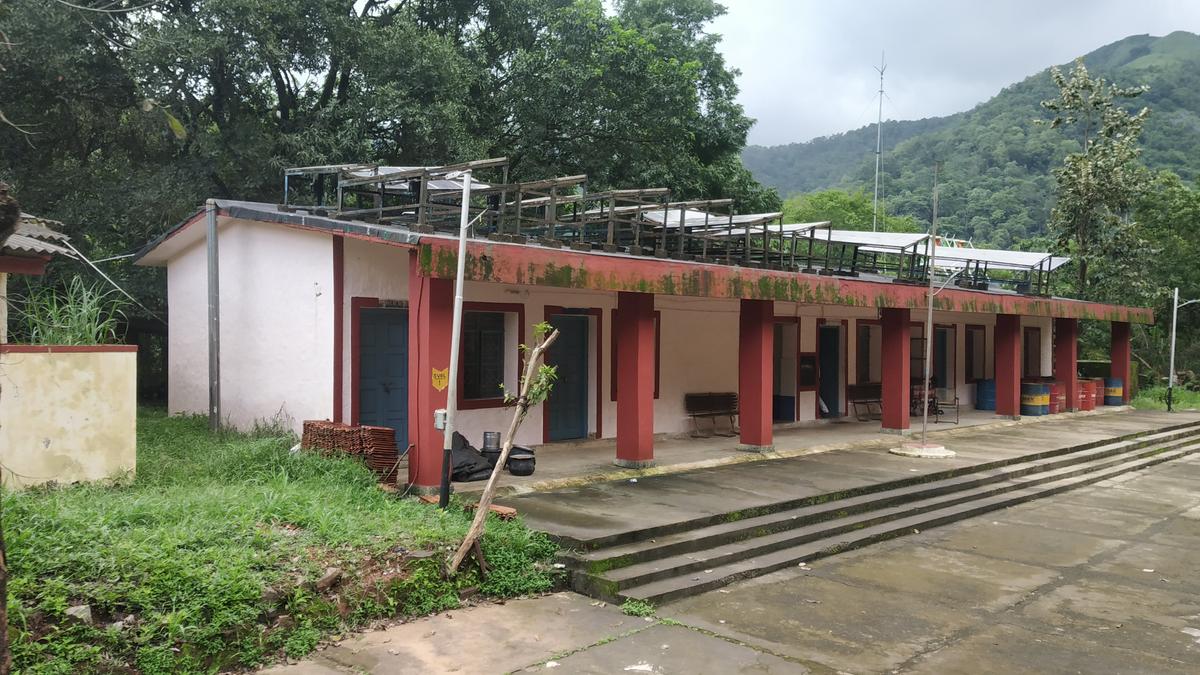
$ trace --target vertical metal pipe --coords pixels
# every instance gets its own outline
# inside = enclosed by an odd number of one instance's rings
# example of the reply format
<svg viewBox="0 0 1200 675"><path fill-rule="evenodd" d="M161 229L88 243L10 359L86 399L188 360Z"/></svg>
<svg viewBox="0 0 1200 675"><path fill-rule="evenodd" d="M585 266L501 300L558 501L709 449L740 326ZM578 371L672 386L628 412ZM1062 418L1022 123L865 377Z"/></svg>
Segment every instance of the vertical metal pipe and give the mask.
<svg viewBox="0 0 1200 675"><path fill-rule="evenodd" d="M1167 407L1168 412L1173 411L1173 391L1175 380L1175 364L1176 342L1177 318L1179 303L1179 290L1176 286L1173 293L1173 300L1170 345L1169 367L1168 378ZM1125 383L1124 386L1128 387L1130 383Z"/></svg>
<svg viewBox="0 0 1200 675"><path fill-rule="evenodd" d="M733 245L733 225L734 219L733 208L731 205L727 227L727 234L725 244L725 265L731 265L731 256Z"/></svg>
<svg viewBox="0 0 1200 675"><path fill-rule="evenodd" d="M681 208L679 222L678 250L677 253L681 258L684 254L686 249L686 244L685 240L686 234L686 208Z"/></svg>
<svg viewBox="0 0 1200 675"><path fill-rule="evenodd" d="M515 202L515 235L520 236L521 230L523 191L518 186Z"/></svg>
<svg viewBox="0 0 1200 675"><path fill-rule="evenodd" d="M419 189L417 216L417 223L418 227L423 226L427 224L427 210L428 188L428 182L429 176L428 172L422 172L420 179L421 181Z"/></svg>
<svg viewBox="0 0 1200 675"><path fill-rule="evenodd" d="M750 234L751 228L751 223L747 222L745 226L743 259L744 265L748 267L750 262L750 254L751 238Z"/></svg>
<svg viewBox="0 0 1200 675"><path fill-rule="evenodd" d="M507 188L509 180L509 166L505 164L502 170L502 182L503 186L500 197L500 203L495 223L494 231L498 234L504 234L503 224L504 214L506 209L507 195Z"/></svg>
<svg viewBox="0 0 1200 675"><path fill-rule="evenodd" d="M221 423L220 379L220 337L218 231L217 204L214 199L208 199L206 203L207 235L208 337L209 385L209 431L219 431Z"/></svg>
<svg viewBox="0 0 1200 675"><path fill-rule="evenodd" d="M610 195L607 206L607 243L610 247L615 245L615 228L614 211L616 200L614 196Z"/></svg>
<svg viewBox="0 0 1200 675"><path fill-rule="evenodd" d="M552 185L550 191L547 204L544 211L544 217L546 229L544 236L550 239L555 239L557 232L556 228L557 218L557 185Z"/></svg>
<svg viewBox="0 0 1200 675"><path fill-rule="evenodd" d="M666 235L668 224L670 207L669 202L664 206L664 213L662 227L660 234L656 254L661 251L664 256L666 253Z"/></svg>
<svg viewBox="0 0 1200 675"><path fill-rule="evenodd" d="M448 505L452 464L452 444L455 427L461 324L463 305L463 292L467 246L467 234L470 227L470 214L471 173L468 169L465 173L462 192L462 205L460 217L457 265L451 339L450 356L447 390L446 421L444 434L439 507L445 509Z"/></svg>
<svg viewBox="0 0 1200 675"><path fill-rule="evenodd" d="M779 227L778 231L779 235L780 270L784 268L786 259L785 254L783 222L782 215L778 222Z"/></svg>

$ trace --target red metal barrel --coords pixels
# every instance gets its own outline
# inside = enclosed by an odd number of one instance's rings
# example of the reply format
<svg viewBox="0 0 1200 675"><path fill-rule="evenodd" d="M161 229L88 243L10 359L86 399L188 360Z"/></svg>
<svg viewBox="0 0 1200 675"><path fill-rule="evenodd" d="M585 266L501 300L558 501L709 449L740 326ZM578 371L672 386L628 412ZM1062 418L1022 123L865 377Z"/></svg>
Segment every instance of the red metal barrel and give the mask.
<svg viewBox="0 0 1200 675"><path fill-rule="evenodd" d="M1059 382L1054 382L1050 384L1049 414L1056 414L1064 411L1066 405L1064 388Z"/></svg>
<svg viewBox="0 0 1200 675"><path fill-rule="evenodd" d="M1078 380L1079 392L1079 409L1086 411L1095 409L1095 382L1090 379Z"/></svg>

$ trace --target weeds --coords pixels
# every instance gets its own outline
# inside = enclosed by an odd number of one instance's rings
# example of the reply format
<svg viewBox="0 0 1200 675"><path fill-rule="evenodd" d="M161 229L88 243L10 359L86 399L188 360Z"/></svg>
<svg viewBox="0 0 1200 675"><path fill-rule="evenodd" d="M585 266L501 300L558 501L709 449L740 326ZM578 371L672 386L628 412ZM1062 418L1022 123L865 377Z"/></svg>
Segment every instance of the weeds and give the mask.
<svg viewBox="0 0 1200 675"><path fill-rule="evenodd" d="M203 418L172 418L145 412L139 418L139 461L136 478L111 483L5 493L15 669L29 673L117 671L133 667L144 673L207 672L255 666L285 653L294 659L310 651L323 636L400 614L421 614L458 606L460 589L475 585L486 595L506 597L549 590L555 583L552 543L517 522L492 521L481 544L494 572L484 581L473 569L448 582L440 574L446 549L464 535L470 520L460 509L441 511L410 500L398 500L376 488L373 475L357 461L289 453L292 438L260 428L254 435L209 435ZM332 565L345 571L345 579L333 589L318 593L313 584ZM87 603L96 619L92 625L71 620L65 613L70 606Z"/></svg>
<svg viewBox="0 0 1200 675"><path fill-rule="evenodd" d="M645 601L634 599L627 599L621 606L622 612L628 616L643 617L649 617L654 615L655 611L655 607L650 603Z"/></svg>
<svg viewBox="0 0 1200 675"><path fill-rule="evenodd" d="M62 291L48 286L37 287L29 286L24 299L14 304L14 313L18 321L17 334L31 344L60 345L86 345L114 343L118 341L117 331L123 319L123 308L130 304L114 290L103 290L77 276L72 278Z"/></svg>
<svg viewBox="0 0 1200 675"><path fill-rule="evenodd" d="M1166 410L1166 399L1167 391L1166 387L1161 386L1139 390L1138 395L1131 400L1131 404L1135 409L1156 410ZM1175 386L1173 393L1173 406L1175 410L1200 409L1200 392L1187 389L1181 386Z"/></svg>

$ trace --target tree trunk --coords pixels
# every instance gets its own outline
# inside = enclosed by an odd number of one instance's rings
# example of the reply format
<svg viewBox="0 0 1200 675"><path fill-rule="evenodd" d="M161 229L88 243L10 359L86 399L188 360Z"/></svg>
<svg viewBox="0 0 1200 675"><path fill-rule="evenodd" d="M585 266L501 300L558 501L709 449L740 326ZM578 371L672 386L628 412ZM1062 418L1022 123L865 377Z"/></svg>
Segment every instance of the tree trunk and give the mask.
<svg viewBox="0 0 1200 675"><path fill-rule="evenodd" d="M475 511L472 523L463 541L447 567L447 576L453 576L473 546L482 534L494 495L499 476L513 446L515 437L529 409L528 393L537 371L537 365L544 353L558 337L558 331L554 330L545 340L530 351L521 383L515 411L499 457L487 482Z"/></svg>

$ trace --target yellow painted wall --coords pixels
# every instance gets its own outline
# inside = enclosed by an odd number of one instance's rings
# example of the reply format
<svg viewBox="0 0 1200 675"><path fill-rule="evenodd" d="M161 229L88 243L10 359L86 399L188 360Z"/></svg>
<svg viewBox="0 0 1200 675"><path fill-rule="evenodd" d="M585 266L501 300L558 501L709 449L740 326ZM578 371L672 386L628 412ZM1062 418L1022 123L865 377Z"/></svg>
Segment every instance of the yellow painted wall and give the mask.
<svg viewBox="0 0 1200 675"><path fill-rule="evenodd" d="M96 480L136 469L136 350L123 347L76 348L6 345L0 348L0 460L3 464L5 486L31 486L53 480L62 483Z"/></svg>

